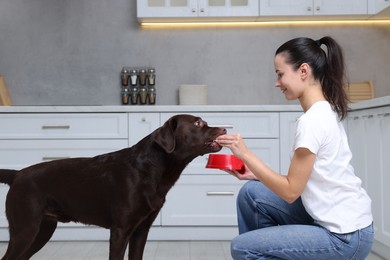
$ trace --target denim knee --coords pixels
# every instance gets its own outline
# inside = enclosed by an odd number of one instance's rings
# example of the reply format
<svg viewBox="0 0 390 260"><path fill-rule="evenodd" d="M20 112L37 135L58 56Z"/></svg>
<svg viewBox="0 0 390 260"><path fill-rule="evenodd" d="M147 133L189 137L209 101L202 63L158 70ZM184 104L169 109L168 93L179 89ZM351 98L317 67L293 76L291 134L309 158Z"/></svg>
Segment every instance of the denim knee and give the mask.
<svg viewBox="0 0 390 260"><path fill-rule="evenodd" d="M246 251L247 251L246 246L244 239L242 239L242 236L236 236L231 242L231 254L232 258L236 260L239 259L245 259Z"/></svg>

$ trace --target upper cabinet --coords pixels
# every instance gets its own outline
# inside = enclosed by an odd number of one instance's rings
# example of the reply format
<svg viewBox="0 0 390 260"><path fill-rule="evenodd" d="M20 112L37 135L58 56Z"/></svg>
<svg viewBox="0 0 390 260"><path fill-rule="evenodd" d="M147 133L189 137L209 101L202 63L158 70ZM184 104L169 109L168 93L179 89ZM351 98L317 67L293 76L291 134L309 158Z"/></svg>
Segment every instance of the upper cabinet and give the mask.
<svg viewBox="0 0 390 260"><path fill-rule="evenodd" d="M369 0L368 9L368 14L372 15L374 15L369 18L371 19L390 19L390 0Z"/></svg>
<svg viewBox="0 0 390 260"><path fill-rule="evenodd" d="M390 0L137 0L137 15L139 22L177 22L200 21L258 21L270 19L277 20L292 20L301 19L303 20L326 19L322 16L333 17L339 19L379 19L389 19L390 15Z"/></svg>
<svg viewBox="0 0 390 260"><path fill-rule="evenodd" d="M257 17L259 14L259 0L137 0L137 11L138 19L157 18L174 18L215 17Z"/></svg>
<svg viewBox="0 0 390 260"><path fill-rule="evenodd" d="M260 16L301 16L324 15L366 15L368 9L367 4L367 0L260 0Z"/></svg>

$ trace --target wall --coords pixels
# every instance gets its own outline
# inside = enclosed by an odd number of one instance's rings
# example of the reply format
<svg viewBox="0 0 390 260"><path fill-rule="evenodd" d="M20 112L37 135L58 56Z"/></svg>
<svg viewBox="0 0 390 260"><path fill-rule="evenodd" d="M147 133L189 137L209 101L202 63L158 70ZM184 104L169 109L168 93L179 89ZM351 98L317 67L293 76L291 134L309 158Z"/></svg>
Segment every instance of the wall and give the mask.
<svg viewBox="0 0 390 260"><path fill-rule="evenodd" d="M136 7L135 0L1 0L0 5L0 74L4 76L15 105L115 105L120 104L119 72L123 66L155 66L157 74L158 105L178 104L178 88L181 83L202 84L209 84L209 104L283 104L287 102L274 85L275 76L273 65L274 52L279 45L293 37L304 36L318 38L324 35L330 35L337 39L344 48L350 81L374 80L377 96L390 95L389 71L390 67L390 27L370 27L366 26L292 27L286 26L241 28L165 29L146 30L139 27L136 20Z"/></svg>

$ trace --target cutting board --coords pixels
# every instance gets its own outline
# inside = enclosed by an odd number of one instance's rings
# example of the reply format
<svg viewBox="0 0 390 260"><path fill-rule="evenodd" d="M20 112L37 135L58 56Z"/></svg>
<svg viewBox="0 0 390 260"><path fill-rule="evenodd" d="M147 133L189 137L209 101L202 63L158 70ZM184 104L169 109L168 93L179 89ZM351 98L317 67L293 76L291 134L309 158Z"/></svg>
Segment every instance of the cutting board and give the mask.
<svg viewBox="0 0 390 260"><path fill-rule="evenodd" d="M12 102L7 88L3 77L1 75L0 77L0 106L8 106L12 105Z"/></svg>

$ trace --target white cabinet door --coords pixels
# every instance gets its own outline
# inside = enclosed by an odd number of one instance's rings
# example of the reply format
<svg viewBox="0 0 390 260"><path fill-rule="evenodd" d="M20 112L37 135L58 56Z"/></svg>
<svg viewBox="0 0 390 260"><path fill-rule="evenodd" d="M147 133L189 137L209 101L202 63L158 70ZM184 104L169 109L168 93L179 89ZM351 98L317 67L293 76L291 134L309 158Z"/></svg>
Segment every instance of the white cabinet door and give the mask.
<svg viewBox="0 0 390 260"><path fill-rule="evenodd" d="M240 188L244 183L244 181L240 181L226 173L219 176L213 175L185 175L181 176L177 183L167 195L166 202L162 210L162 226L237 226L236 207L236 198Z"/></svg>
<svg viewBox="0 0 390 260"><path fill-rule="evenodd" d="M338 15L367 14L367 0L260 0L260 16L301 16L324 15Z"/></svg>
<svg viewBox="0 0 390 260"><path fill-rule="evenodd" d="M385 246L390 247L390 209L389 205L390 197L390 192L388 188L390 181L390 175L389 171L390 163L389 159L390 149L390 107L370 109L361 111L351 112L348 118L348 133L351 150L353 154L352 165L354 166L356 175L362 179L363 185L372 199L372 210L374 219L375 239Z"/></svg>
<svg viewBox="0 0 390 260"><path fill-rule="evenodd" d="M313 0L260 0L260 16L300 16L313 15Z"/></svg>
<svg viewBox="0 0 390 260"><path fill-rule="evenodd" d="M378 230L377 239L390 248L390 190L388 186L390 183L390 124L390 107L386 107L388 108L383 108L378 111L379 129L380 141L379 148L380 168L381 177L380 181L382 194L381 195L382 199L380 207L381 209L382 222L380 226L380 230Z"/></svg>
<svg viewBox="0 0 390 260"><path fill-rule="evenodd" d="M259 16L259 7L258 0L137 0L137 16L139 19L146 18L165 18L170 17L174 18L209 17L232 17Z"/></svg>
<svg viewBox="0 0 390 260"><path fill-rule="evenodd" d="M365 129L365 121L362 116L364 112L360 111L355 112L350 112L347 119L348 131L348 139L350 148L352 152L352 159L351 163L354 168L355 173L362 181L363 187L367 190L368 177L366 156L367 158L367 150L365 136L366 136Z"/></svg>
<svg viewBox="0 0 390 260"><path fill-rule="evenodd" d="M197 0L137 0L137 18L154 18L175 17L194 17L198 16L198 5Z"/></svg>
<svg viewBox="0 0 390 260"><path fill-rule="evenodd" d="M296 129L296 123L298 119L304 112L281 112L280 115L280 174L287 175L290 166L292 153L293 153L293 147Z"/></svg>
<svg viewBox="0 0 390 260"><path fill-rule="evenodd" d="M386 8L390 7L390 1L388 0L369 0L368 3L368 13L371 14L376 14L382 11Z"/></svg>
<svg viewBox="0 0 390 260"><path fill-rule="evenodd" d="M127 115L124 113L79 113L77 114L55 113L41 114L0 114L0 139L120 139L127 138L128 134L127 121Z"/></svg>
<svg viewBox="0 0 390 260"><path fill-rule="evenodd" d="M358 15L367 14L367 0L314 0L314 15Z"/></svg>
<svg viewBox="0 0 390 260"><path fill-rule="evenodd" d="M221 17L254 16L259 16L259 0L199 0L199 16L210 17Z"/></svg>
<svg viewBox="0 0 390 260"><path fill-rule="evenodd" d="M244 113L240 112L222 113L193 113L194 116L200 117L207 122L209 126L226 128L229 133L240 133L243 137L248 139L257 138L279 138L279 113L271 112L252 112ZM165 122L169 118L176 114L172 113L161 113L161 123Z"/></svg>
<svg viewBox="0 0 390 260"><path fill-rule="evenodd" d="M153 131L159 127L160 127L160 114L158 113L129 113L129 119L128 117L129 125L129 147L130 147L137 143L146 136L153 132Z"/></svg>

